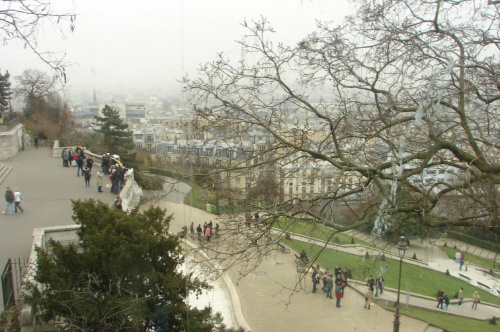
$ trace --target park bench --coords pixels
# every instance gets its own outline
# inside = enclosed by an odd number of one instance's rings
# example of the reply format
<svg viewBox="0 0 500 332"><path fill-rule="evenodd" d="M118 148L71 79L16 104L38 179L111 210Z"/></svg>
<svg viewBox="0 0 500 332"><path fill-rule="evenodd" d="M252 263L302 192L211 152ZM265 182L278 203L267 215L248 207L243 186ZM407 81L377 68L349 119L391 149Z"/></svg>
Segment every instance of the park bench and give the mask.
<svg viewBox="0 0 500 332"><path fill-rule="evenodd" d="M491 290L491 287L485 284L478 281L477 282L478 285L483 287L489 290Z"/></svg>
<svg viewBox="0 0 500 332"><path fill-rule="evenodd" d="M467 281L471 281L473 280L469 277L460 273L459 272L459 276L462 278L466 279Z"/></svg>

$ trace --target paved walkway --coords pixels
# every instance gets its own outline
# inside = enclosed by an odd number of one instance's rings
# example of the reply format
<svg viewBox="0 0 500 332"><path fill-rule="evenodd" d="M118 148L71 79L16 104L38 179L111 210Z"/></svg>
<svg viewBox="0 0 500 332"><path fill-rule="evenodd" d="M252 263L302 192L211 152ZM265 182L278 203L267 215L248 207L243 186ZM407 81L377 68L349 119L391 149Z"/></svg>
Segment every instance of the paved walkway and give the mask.
<svg viewBox="0 0 500 332"><path fill-rule="evenodd" d="M254 332L267 331L295 331L299 330L330 331L337 325L348 331L392 331L393 313L375 305L370 311L363 309L363 297L352 289L348 289L342 302L342 308L335 308L334 303L321 293L313 294L309 291L312 287L309 276L300 281L293 254L276 252L258 266L255 272L241 279L237 270L229 270L228 275L234 280L241 303L243 314ZM99 199L109 204L113 202L115 197L109 193L109 180L105 181L105 192L98 195L94 180L90 188L85 187L82 177L76 178L76 168L63 168L60 158L52 158L50 149L42 149L23 151L11 160L1 162L12 167L12 171L2 184L4 188L8 186L20 189L23 195L23 206L26 212L16 215L0 215L0 267L3 267L7 259L13 257L28 257L30 251L33 228L73 224L71 199ZM182 204L180 197L175 197L172 202L161 200L157 204L167 209L168 213L175 215L170 230L175 233L180 231L183 226L189 226L191 222L200 223L210 220L215 220L215 216L204 211ZM401 331L432 331L426 323L403 316L401 320ZM292 296L288 288L294 288L298 283L304 289ZM392 301L391 292L386 292L387 300ZM480 305L478 312L483 312L485 306ZM422 305L427 307L429 302L424 299ZM485 317L491 317L491 313L485 312Z"/></svg>
<svg viewBox="0 0 500 332"><path fill-rule="evenodd" d="M31 251L33 228L74 224L72 217L72 205L71 200L98 199L110 204L114 202L115 197L108 190L98 195L95 178L91 179L91 187L86 187L82 176L76 177L76 168L68 168L62 167L62 161L58 158L53 158L49 148L40 148L19 152L14 159L0 161L1 163L12 167L12 171L1 184L1 210L5 210L4 191L7 186L19 189L23 197L22 206L25 212L15 215L6 215L0 214L0 268L2 272L8 258L29 258ZM104 180L104 184L108 184L109 180ZM97 171L93 170L93 175Z"/></svg>
<svg viewBox="0 0 500 332"><path fill-rule="evenodd" d="M342 303L342 308L335 308L334 300L327 299L324 293L319 292L315 294L311 293L312 287L309 275L300 282L296 267L294 255L276 252L258 266L255 272L243 278L239 275L238 270L229 270L228 274L236 285L236 289L240 298L243 313L253 332L298 331L328 332L338 326L347 331L392 331L393 312L387 311L378 306L373 307L370 311L363 308L364 298L353 290L347 289ZM156 203L175 216L170 229L174 233L182 231L183 226L189 226L192 221L196 224L211 220L216 221L215 216L209 213L183 204L163 201ZM401 331L414 331L425 332L429 324L403 316L401 320ZM299 283L304 290L292 295L291 290Z"/></svg>

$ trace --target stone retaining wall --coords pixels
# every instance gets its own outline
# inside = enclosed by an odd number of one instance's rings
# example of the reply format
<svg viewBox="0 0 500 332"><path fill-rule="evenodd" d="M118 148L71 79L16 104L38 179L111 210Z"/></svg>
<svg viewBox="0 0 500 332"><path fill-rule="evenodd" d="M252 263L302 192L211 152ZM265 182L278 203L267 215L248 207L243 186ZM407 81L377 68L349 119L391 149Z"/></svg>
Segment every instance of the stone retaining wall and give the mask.
<svg viewBox="0 0 500 332"><path fill-rule="evenodd" d="M0 160L4 160L13 158L19 150L23 150L24 146L25 133L24 129L24 125L18 124L10 130L0 132Z"/></svg>

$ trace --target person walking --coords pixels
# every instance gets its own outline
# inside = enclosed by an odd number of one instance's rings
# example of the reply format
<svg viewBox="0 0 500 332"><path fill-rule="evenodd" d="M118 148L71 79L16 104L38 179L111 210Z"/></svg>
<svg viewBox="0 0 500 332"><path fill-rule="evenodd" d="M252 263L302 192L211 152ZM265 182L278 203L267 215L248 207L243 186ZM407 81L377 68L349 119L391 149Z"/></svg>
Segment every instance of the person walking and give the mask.
<svg viewBox="0 0 500 332"><path fill-rule="evenodd" d="M102 191L103 179L103 174L100 169L99 171L98 169L97 174L97 184L98 192L100 193L104 192Z"/></svg>
<svg viewBox="0 0 500 332"><path fill-rule="evenodd" d="M34 138L34 143L35 149L38 149L39 143L39 139L36 135Z"/></svg>
<svg viewBox="0 0 500 332"><path fill-rule="evenodd" d="M21 194L19 190L20 189L15 189L14 192L15 211L15 213L17 213L19 209L20 210L22 214L24 211L22 207L21 206Z"/></svg>
<svg viewBox="0 0 500 332"><path fill-rule="evenodd" d="M463 302L463 288L461 288L458 293L458 305L461 306Z"/></svg>
<svg viewBox="0 0 500 332"><path fill-rule="evenodd" d="M202 228L200 223L196 229L197 231L197 235L198 241L201 241L202 229Z"/></svg>
<svg viewBox="0 0 500 332"><path fill-rule="evenodd" d="M94 161L91 155L89 153L86 160L86 165L90 170L91 172L93 165Z"/></svg>
<svg viewBox="0 0 500 332"><path fill-rule="evenodd" d="M373 294L374 289L375 281L371 275L370 275L367 281L367 284L370 288Z"/></svg>
<svg viewBox="0 0 500 332"><path fill-rule="evenodd" d="M67 167L68 165L68 152L66 148L65 147L61 153L61 155L63 166L63 167Z"/></svg>
<svg viewBox="0 0 500 332"><path fill-rule="evenodd" d="M469 262L467 259L465 262L465 271L468 271Z"/></svg>
<svg viewBox="0 0 500 332"><path fill-rule="evenodd" d="M194 222L192 222L190 226L190 232L191 238L194 238Z"/></svg>
<svg viewBox="0 0 500 332"><path fill-rule="evenodd" d="M336 302L336 307L339 308L341 307L340 303L343 296L343 279L337 276L335 284Z"/></svg>
<svg viewBox="0 0 500 332"><path fill-rule="evenodd" d="M461 271L464 264L465 263L463 258L460 258L459 265L460 263L460 268L459 268Z"/></svg>
<svg viewBox="0 0 500 332"><path fill-rule="evenodd" d="M15 213L15 203L14 205L15 200L14 193L10 187L7 187L5 192L5 196L6 206L4 212L3 210L3 214L8 214L8 210L10 206L11 208L11 214L14 215Z"/></svg>
<svg viewBox="0 0 500 332"><path fill-rule="evenodd" d="M204 234L206 237L207 242L209 242L211 237L211 228L207 226L205 230L205 234Z"/></svg>
<svg viewBox="0 0 500 332"><path fill-rule="evenodd" d="M86 187L90 187L91 172L89 168L86 166L84 166L83 170L83 174Z"/></svg>
<svg viewBox="0 0 500 332"><path fill-rule="evenodd" d="M313 286L312 294L317 292L317 285L319 282L319 271L316 269L314 269L312 275L311 275Z"/></svg>
<svg viewBox="0 0 500 332"><path fill-rule="evenodd" d="M332 294L334 281L333 280L333 275L331 274L329 274L326 279L326 283L327 295L326 293L327 298L332 299L334 299L333 298Z"/></svg>
<svg viewBox="0 0 500 332"><path fill-rule="evenodd" d="M444 296L444 310L446 310L447 312L449 305L450 301L448 296L446 293Z"/></svg>
<svg viewBox="0 0 500 332"><path fill-rule="evenodd" d="M370 287L368 287L366 292L365 293L365 303L364 308L370 309L370 305L372 301L373 293Z"/></svg>
<svg viewBox="0 0 500 332"><path fill-rule="evenodd" d="M74 156L74 160L76 160L77 168L77 176L80 176L80 171L83 176L83 171L84 159L83 157L75 154L76 155L76 159Z"/></svg>
<svg viewBox="0 0 500 332"><path fill-rule="evenodd" d="M480 296L478 292L479 291L475 291L473 295L473 300L472 309L473 309L477 310L477 306L480 301Z"/></svg>
<svg viewBox="0 0 500 332"><path fill-rule="evenodd" d="M438 302L436 309L437 308L441 307L439 308L443 309L444 295L444 291L440 291L437 298Z"/></svg>

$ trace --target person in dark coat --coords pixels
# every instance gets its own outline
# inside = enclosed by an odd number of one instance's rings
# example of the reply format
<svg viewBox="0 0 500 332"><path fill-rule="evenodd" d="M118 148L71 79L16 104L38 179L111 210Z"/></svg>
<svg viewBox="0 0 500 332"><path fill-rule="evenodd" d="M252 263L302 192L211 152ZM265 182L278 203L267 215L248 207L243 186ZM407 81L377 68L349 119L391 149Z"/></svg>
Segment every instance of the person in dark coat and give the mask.
<svg viewBox="0 0 500 332"><path fill-rule="evenodd" d="M439 292L437 299L438 301L437 308L441 307L439 308L443 309L444 295L444 291L439 291Z"/></svg>
<svg viewBox="0 0 500 332"><path fill-rule="evenodd" d="M3 210L3 214L8 214L8 210L10 206L11 208L11 214L14 215L15 213L15 200L14 191L9 187L7 187L5 192L5 196L6 206L4 212Z"/></svg>
<svg viewBox="0 0 500 332"><path fill-rule="evenodd" d="M77 156L76 160L77 168L77 176L80 176L80 172L81 172L83 176L83 172L84 160L82 156Z"/></svg>
<svg viewBox="0 0 500 332"><path fill-rule="evenodd" d="M122 201L121 197L118 196L115 201L114 204L117 209L121 211L123 211L122 202Z"/></svg>
<svg viewBox="0 0 500 332"><path fill-rule="evenodd" d="M335 285L336 303L336 307L339 308L341 307L340 303L343 296L343 290L345 286L345 283L343 279L339 276L337 276L335 281Z"/></svg>
<svg viewBox="0 0 500 332"><path fill-rule="evenodd" d="M88 156L86 160L86 165L90 170L91 172L92 168L94 161L92 157L93 156L88 155Z"/></svg>

